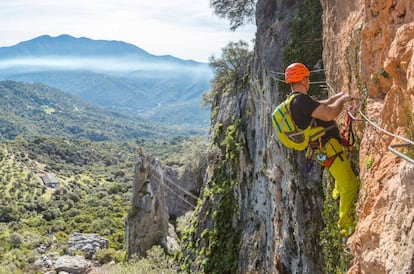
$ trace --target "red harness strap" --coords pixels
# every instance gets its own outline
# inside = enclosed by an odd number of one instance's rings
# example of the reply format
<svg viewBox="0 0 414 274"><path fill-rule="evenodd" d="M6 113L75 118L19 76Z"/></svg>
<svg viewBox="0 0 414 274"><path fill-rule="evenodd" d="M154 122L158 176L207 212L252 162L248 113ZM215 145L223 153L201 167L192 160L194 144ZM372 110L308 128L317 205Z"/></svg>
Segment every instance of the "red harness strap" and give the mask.
<svg viewBox="0 0 414 274"><path fill-rule="evenodd" d="M353 132L352 124L353 120L350 114L349 115L349 111L351 111L356 107L354 106L350 106L348 111L347 113L347 117L346 126L342 132L341 133L341 143L348 151L349 152L351 146L353 146L355 142L355 136Z"/></svg>

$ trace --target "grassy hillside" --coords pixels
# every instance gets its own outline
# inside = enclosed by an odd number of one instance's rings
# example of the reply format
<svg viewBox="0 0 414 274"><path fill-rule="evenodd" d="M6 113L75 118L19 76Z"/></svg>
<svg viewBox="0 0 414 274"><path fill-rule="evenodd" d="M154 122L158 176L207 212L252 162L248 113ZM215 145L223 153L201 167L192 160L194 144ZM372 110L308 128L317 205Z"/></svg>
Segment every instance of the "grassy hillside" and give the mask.
<svg viewBox="0 0 414 274"><path fill-rule="evenodd" d="M0 81L0 137L3 139L14 139L17 135L29 136L38 135L67 137L95 141L118 140L123 140L139 138L156 138L167 135L184 133L141 119L133 119L115 112L109 111L71 96L63 92L39 83L32 84L10 81Z"/></svg>
<svg viewBox="0 0 414 274"><path fill-rule="evenodd" d="M67 70L30 72L11 74L3 77L0 69L0 78L6 78L16 81L45 83L50 86L98 105L103 109L110 109L133 119L140 119L144 118L150 121L158 122L164 125L179 125L189 130L193 129L206 132L209 124L210 109L200 109L201 93L208 91L210 78L205 76L201 77L196 76L191 73L175 72L139 71L131 73L125 76L113 75L82 70L66 71Z"/></svg>

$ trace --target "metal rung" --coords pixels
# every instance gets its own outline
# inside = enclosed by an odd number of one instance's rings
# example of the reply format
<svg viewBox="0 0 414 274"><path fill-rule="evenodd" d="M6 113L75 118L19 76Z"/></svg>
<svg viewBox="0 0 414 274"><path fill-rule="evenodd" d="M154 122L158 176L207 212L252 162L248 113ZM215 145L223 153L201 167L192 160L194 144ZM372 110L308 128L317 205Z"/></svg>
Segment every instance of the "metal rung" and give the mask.
<svg viewBox="0 0 414 274"><path fill-rule="evenodd" d="M396 145L392 145L388 146L388 149L395 154L407 161L413 164L414 164L414 160L406 155L395 149L396 148L404 147L413 146L412 144L394 144Z"/></svg>

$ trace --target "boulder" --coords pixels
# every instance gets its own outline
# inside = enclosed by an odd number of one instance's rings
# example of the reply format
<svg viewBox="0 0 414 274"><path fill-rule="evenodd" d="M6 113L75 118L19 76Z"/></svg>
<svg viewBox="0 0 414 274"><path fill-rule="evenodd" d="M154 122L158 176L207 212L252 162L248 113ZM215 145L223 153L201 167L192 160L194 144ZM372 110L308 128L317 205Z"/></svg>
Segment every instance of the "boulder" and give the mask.
<svg viewBox="0 0 414 274"><path fill-rule="evenodd" d="M49 253L42 255L34 262L34 266L42 270L42 273L46 273L46 270L52 268L59 257L59 253L55 252L49 252Z"/></svg>
<svg viewBox="0 0 414 274"><path fill-rule="evenodd" d="M71 256L66 255L59 257L55 263L55 269L57 273L61 273L63 272L77 274L83 274L88 272L90 267L91 267L91 263L88 261L82 256L76 255L78 256Z"/></svg>
<svg viewBox="0 0 414 274"><path fill-rule="evenodd" d="M176 251L180 250L179 239L178 235L176 234L174 226L172 224L168 224L168 234L165 240L165 243L162 243L163 246L166 247L168 253L172 254Z"/></svg>
<svg viewBox="0 0 414 274"><path fill-rule="evenodd" d="M105 238L101 237L97 234L89 234L77 233L75 232L70 235L68 242L68 255L72 255L74 251L82 251L86 259L91 259L96 252L100 250L108 247L109 241Z"/></svg>

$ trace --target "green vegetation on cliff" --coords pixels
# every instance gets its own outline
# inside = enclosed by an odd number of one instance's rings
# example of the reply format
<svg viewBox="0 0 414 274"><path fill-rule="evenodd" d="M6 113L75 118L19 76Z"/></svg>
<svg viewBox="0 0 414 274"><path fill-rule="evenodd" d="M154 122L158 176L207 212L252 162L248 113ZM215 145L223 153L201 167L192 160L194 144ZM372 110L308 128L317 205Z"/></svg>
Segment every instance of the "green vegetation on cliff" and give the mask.
<svg viewBox="0 0 414 274"><path fill-rule="evenodd" d="M340 234L337 225L339 206L338 201L333 199L331 194L333 190L334 184L333 178L329 176L327 171L325 171L325 176L324 193L325 197L322 215L325 223L325 227L321 233L321 246L324 259L324 269L325 273L346 273L348 269L348 266L352 258L352 256L347 249L346 242L345 244L344 239Z"/></svg>
<svg viewBox="0 0 414 274"><path fill-rule="evenodd" d="M322 7L319 0L304 0L297 10L295 15L289 23L289 32L290 34L287 46L284 51L283 58L284 67L287 67L290 63L299 62L304 64L311 70L318 62L321 63L322 59L322 52L323 48L322 41ZM282 98L290 91L288 85L280 83L279 88L281 91ZM319 95L321 92L319 86L312 85L310 91L315 95ZM323 73L321 74L311 75L310 80L315 81L319 80Z"/></svg>
<svg viewBox="0 0 414 274"><path fill-rule="evenodd" d="M205 273L236 273L238 268L238 256L240 247L241 233L239 227L240 215L240 211L238 203L235 197L234 188L238 183L237 177L241 138L243 130L243 124L240 120L236 120L235 123L224 129L222 125L217 127L216 136L211 144L212 148L210 152L209 158L215 159L214 169L208 182L202 194L203 204L199 204L194 214L196 218L192 220L191 226L187 228L183 231L184 252L185 256L182 268L187 271L196 269L200 269ZM209 220L213 223L206 228L199 234L197 232L200 228L205 226L205 220Z"/></svg>
<svg viewBox="0 0 414 274"><path fill-rule="evenodd" d="M211 144L208 158L210 166L213 168L202 192L202 199L195 211L191 226L183 231L184 257L183 269L187 271L201 270L206 273L236 273L238 268L238 258L241 237L240 224L240 209L234 193L235 186L239 183L237 179L238 174L239 158L242 140L246 125L242 120L234 117L232 123L228 125L222 125L219 120L215 126L215 133ZM213 80L212 89L209 93L210 102L213 106L212 120L217 117L222 97L227 96L236 96L248 89L249 70L252 54L247 48L247 44L241 41L237 43L230 43L224 50L220 59L212 58L210 64L217 73Z"/></svg>

